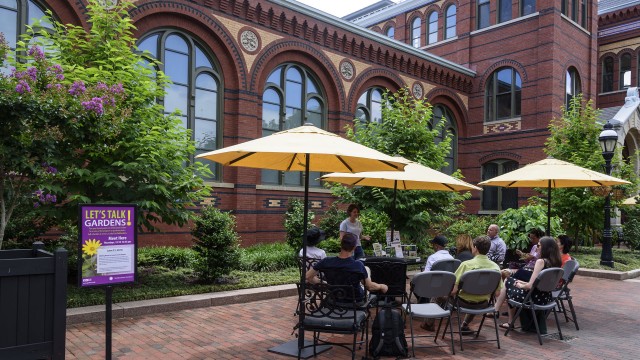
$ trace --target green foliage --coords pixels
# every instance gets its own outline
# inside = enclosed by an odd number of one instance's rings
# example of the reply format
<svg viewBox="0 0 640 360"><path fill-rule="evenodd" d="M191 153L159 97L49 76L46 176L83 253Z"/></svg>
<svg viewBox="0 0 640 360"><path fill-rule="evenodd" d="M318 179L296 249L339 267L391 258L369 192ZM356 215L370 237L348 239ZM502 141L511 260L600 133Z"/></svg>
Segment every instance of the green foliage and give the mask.
<svg viewBox="0 0 640 360"><path fill-rule="evenodd" d="M240 269L249 271L264 272L276 271L297 266L297 253L288 245L284 243L273 243L269 244L259 244L245 249L241 249Z"/></svg>
<svg viewBox="0 0 640 360"><path fill-rule="evenodd" d="M600 265L601 249L600 247L581 247L579 251L571 252L571 256L577 259L581 268L590 269L612 270L612 268L606 265ZM613 270L618 271L630 271L640 269L640 255L636 252L626 249L619 249L614 247L612 250L614 263L614 267Z"/></svg>
<svg viewBox="0 0 640 360"><path fill-rule="evenodd" d="M321 241L317 247L323 249L327 253L339 253L341 248L341 244L340 240L338 236L334 237L328 237L324 239L326 240Z"/></svg>
<svg viewBox="0 0 640 360"><path fill-rule="evenodd" d="M486 234L489 225L497 222L494 216L478 215L463 215L446 224L442 224L441 228L443 233L452 243L458 235L467 234L474 238L478 236Z"/></svg>
<svg viewBox="0 0 640 360"><path fill-rule="evenodd" d="M445 159L451 148L451 135L444 128L444 122L432 123L432 106L424 100L415 99L408 88L403 88L395 93L385 93L383 97L382 113L383 123L364 123L356 119L353 125L347 128L347 135L349 139L387 154L398 155L435 169L442 169L446 164ZM332 193L346 203L360 203L364 209L373 209L388 214L394 222L396 229L412 242L417 241L432 224L448 220L460 213L462 200L471 195L452 192L420 191L397 191L397 202L393 203L393 189L361 187L347 187L336 184L332 186ZM461 177L458 172L453 176Z"/></svg>
<svg viewBox="0 0 640 360"><path fill-rule="evenodd" d="M33 208L33 203L25 201L14 209L11 221L7 225L4 236L5 241L3 248L7 249L12 248L31 249L31 244L35 241L47 241L38 238L41 236L54 225L53 219L42 215L38 210Z"/></svg>
<svg viewBox="0 0 640 360"><path fill-rule="evenodd" d="M305 232L304 225L304 201L296 198L289 198L288 203L287 210L285 214L284 227L287 233L286 236L286 243L292 248L298 250L302 248L302 237ZM308 211L308 223L307 230L313 227L312 221L315 217L315 213Z"/></svg>
<svg viewBox="0 0 640 360"><path fill-rule="evenodd" d="M142 247L138 249L138 266L143 267L152 267L150 266L163 267L169 269L177 269L182 267L187 268L192 268L196 261L196 254L193 249L180 247Z"/></svg>
<svg viewBox="0 0 640 360"><path fill-rule="evenodd" d="M319 222L319 228L325 232L326 238L334 237L335 238L339 237L339 227L342 221L344 221L348 216L346 211L339 209L335 201L324 214Z"/></svg>
<svg viewBox="0 0 640 360"><path fill-rule="evenodd" d="M602 127L598 122L600 110L595 109L593 100L586 101L580 95L573 98L568 109L563 107L561 119L554 118L549 125L550 136L545 143L545 152L550 156L596 171L603 172L604 161L598 139ZM601 230L604 222L603 215L604 201L602 197L593 195L591 191L580 188L552 189L552 213L560 217L568 235L580 243L590 240L592 232ZM618 147L612 162L615 166L612 175L631 181L632 184L623 187L628 194L634 193L637 186L637 177L631 165L621 160L621 147ZM546 189L540 191L545 195L539 202L545 205L546 199Z"/></svg>
<svg viewBox="0 0 640 360"><path fill-rule="evenodd" d="M220 277L224 275L228 275L233 269L237 268L240 260L239 243L239 238L235 228L235 217L212 206L204 206L201 211L201 216L195 219L193 227L191 232L194 238L195 243L193 247L196 254L195 270L201 280L208 283L215 281Z"/></svg>
<svg viewBox="0 0 640 360"><path fill-rule="evenodd" d="M627 219L623 225L623 231L624 239L632 250L640 250L640 219L636 218L630 218L632 219Z"/></svg>
<svg viewBox="0 0 640 360"><path fill-rule="evenodd" d="M360 213L359 220L362 224L363 230L362 234L370 236L372 241L368 242L363 242L363 246L367 244L367 248L371 248L371 243L375 242L386 243L386 232L390 225L390 220L388 214L372 209L365 209Z"/></svg>
<svg viewBox="0 0 640 360"><path fill-rule="evenodd" d="M546 233L547 219L547 208L540 205L528 205L515 209L508 209L502 213L497 218L497 222L500 226L500 236L505 242L509 249L513 249L528 250L529 246L528 231L536 228ZM551 235L556 236L562 234L561 219L556 216L552 216L551 221Z"/></svg>

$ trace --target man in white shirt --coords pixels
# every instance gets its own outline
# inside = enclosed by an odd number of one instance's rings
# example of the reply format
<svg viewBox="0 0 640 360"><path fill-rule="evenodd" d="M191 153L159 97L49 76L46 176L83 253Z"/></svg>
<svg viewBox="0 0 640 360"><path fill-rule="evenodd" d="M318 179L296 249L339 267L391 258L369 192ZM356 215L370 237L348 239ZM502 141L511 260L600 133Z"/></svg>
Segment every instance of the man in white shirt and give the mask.
<svg viewBox="0 0 640 360"><path fill-rule="evenodd" d="M438 235L430 241L435 251L435 253L429 256L427 260L425 265L424 272L430 271L434 263L440 260L453 259L450 253L445 249L447 245L448 241L444 236Z"/></svg>

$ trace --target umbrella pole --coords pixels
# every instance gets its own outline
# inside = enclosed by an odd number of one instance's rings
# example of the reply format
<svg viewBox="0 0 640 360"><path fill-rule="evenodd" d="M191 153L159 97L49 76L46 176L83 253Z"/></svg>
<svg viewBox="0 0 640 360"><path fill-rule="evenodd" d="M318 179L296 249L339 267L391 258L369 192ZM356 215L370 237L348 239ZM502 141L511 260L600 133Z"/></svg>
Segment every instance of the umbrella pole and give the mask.
<svg viewBox="0 0 640 360"><path fill-rule="evenodd" d="M550 236L550 222L551 202L551 180L548 180L548 192L547 196L548 200L547 219L547 224L546 235L549 236Z"/></svg>
<svg viewBox="0 0 640 360"><path fill-rule="evenodd" d="M394 232L396 205L397 184L397 180L394 181L393 197L393 201L391 219L391 228L390 241L393 242L394 240Z"/></svg>
<svg viewBox="0 0 640 360"><path fill-rule="evenodd" d="M303 223L302 248L302 257L303 261L302 264L307 264L307 248L306 233L308 225L308 206L309 202L308 195L309 191L310 161L310 154L306 153L304 189L304 201L303 210L304 208ZM299 306L300 311L299 316L298 350L300 351L304 346L305 342L304 335L304 325L303 325L305 314L303 305L304 303L306 280L304 270L301 273L300 285Z"/></svg>

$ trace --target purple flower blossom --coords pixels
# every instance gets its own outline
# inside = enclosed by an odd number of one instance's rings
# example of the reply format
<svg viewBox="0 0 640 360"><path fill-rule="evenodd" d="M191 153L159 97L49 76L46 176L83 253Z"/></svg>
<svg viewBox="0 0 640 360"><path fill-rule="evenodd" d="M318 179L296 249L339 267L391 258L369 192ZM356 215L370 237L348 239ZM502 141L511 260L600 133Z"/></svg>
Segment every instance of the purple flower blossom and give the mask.
<svg viewBox="0 0 640 360"><path fill-rule="evenodd" d="M33 57L37 61L41 61L45 59L45 56L43 51L39 47L34 45L29 50L28 54Z"/></svg>
<svg viewBox="0 0 640 360"><path fill-rule="evenodd" d="M22 94L26 92L31 92L31 89L28 83L24 80L20 80L16 86L15 90L20 94Z"/></svg>
<svg viewBox="0 0 640 360"><path fill-rule="evenodd" d="M64 80L64 78L65 78L63 74L57 74L56 77L56 79L60 81Z"/></svg>
<svg viewBox="0 0 640 360"><path fill-rule="evenodd" d="M103 108L103 99L100 97L95 97L90 100L91 101L82 102L82 105L86 111L93 111L98 115L102 115L104 111Z"/></svg>
<svg viewBox="0 0 640 360"><path fill-rule="evenodd" d="M110 88L110 91L114 94L120 94L124 92L123 84L121 83L114 85Z"/></svg>
<svg viewBox="0 0 640 360"><path fill-rule="evenodd" d="M108 90L108 86L104 83L103 82L99 82L96 84L96 88L97 90L101 90L103 91Z"/></svg>
<svg viewBox="0 0 640 360"><path fill-rule="evenodd" d="M29 76L33 82L37 80L37 75L38 71L36 67L29 67L26 72L27 76Z"/></svg>
<svg viewBox="0 0 640 360"><path fill-rule="evenodd" d="M39 202L35 202L33 205L34 208L38 208L40 205L40 203Z"/></svg>
<svg viewBox="0 0 640 360"><path fill-rule="evenodd" d="M75 81L72 85L69 91L70 94L75 96L78 95L82 94L87 90L83 81Z"/></svg>

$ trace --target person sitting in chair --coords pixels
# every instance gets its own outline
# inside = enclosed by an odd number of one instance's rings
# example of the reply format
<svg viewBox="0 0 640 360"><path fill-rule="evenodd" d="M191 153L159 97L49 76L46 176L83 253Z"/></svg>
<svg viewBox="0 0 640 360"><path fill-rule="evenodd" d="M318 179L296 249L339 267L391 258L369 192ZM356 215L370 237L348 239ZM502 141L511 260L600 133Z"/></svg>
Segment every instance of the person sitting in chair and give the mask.
<svg viewBox="0 0 640 360"><path fill-rule="evenodd" d="M435 251L436 252L428 257L425 265L424 272L430 271L434 263L440 260L453 259L450 253L445 249L448 242L444 236L438 235L431 240L431 243Z"/></svg>
<svg viewBox="0 0 640 360"><path fill-rule="evenodd" d="M308 230L306 234L307 246L306 253L307 259L318 259L320 260L325 258L326 254L324 250L317 247L316 246L319 242L325 239L325 231L315 227ZM299 257L303 257L303 249L300 249L299 253Z"/></svg>
<svg viewBox="0 0 640 360"><path fill-rule="evenodd" d="M341 249L338 257L327 257L314 264L306 273L306 280L310 283L315 284L319 282L318 273L322 271L325 275L324 278L329 285L353 285L356 301L360 302L364 300L364 289L359 285L362 284L370 292L378 291L385 294L388 290L388 286L384 284L379 284L371 281L362 261L356 260L352 257L353 252L357 244L358 238L353 234L349 233L345 233L341 241ZM353 281L354 278L358 279L358 282L346 284L345 281Z"/></svg>

